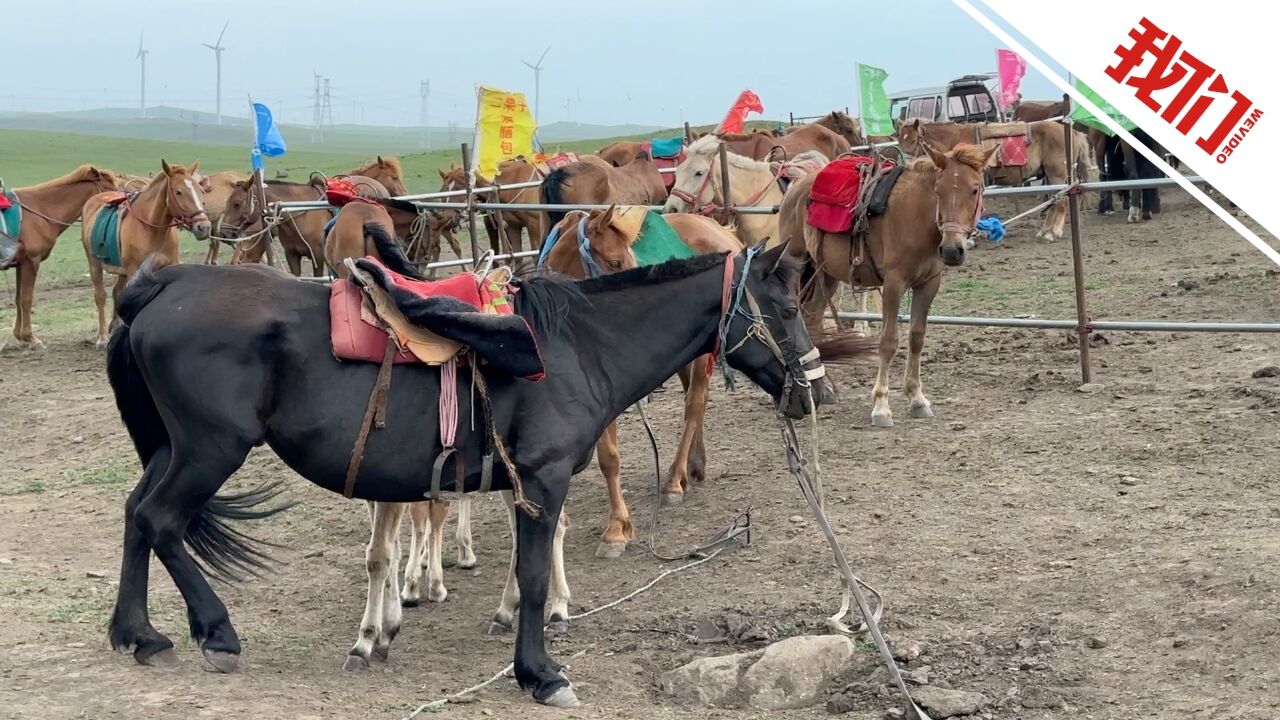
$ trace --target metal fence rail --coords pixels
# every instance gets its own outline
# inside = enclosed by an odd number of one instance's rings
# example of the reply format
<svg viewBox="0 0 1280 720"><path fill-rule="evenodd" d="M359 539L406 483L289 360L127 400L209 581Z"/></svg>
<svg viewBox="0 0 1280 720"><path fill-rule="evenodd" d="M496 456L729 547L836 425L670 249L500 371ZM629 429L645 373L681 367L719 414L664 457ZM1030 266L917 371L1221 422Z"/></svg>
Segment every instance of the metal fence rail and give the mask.
<svg viewBox="0 0 1280 720"><path fill-rule="evenodd" d="M1250 333L1280 333L1280 323L1271 322L1118 320L1090 320L1087 326L1092 332L1101 330L1145 332L1227 332ZM928 324L978 327L994 327L1077 331L1079 327L1078 321L1072 320L1021 318L1000 318L957 316L931 316L928 317ZM840 320L882 321L882 317L879 313L861 312L838 312ZM907 323L911 320L909 314L900 314L897 319L901 323Z"/></svg>

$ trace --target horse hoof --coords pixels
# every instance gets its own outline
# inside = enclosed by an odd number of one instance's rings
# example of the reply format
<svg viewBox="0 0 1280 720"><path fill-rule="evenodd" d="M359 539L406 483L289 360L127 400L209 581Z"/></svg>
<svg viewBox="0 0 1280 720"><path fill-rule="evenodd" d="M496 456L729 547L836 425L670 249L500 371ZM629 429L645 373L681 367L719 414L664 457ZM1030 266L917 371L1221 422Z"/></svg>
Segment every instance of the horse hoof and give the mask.
<svg viewBox="0 0 1280 720"><path fill-rule="evenodd" d="M872 426L880 428L890 428L894 426L894 423L891 416L887 415L879 415L873 414L871 421Z"/></svg>
<svg viewBox="0 0 1280 720"><path fill-rule="evenodd" d="M104 350L109 344L109 340L104 338L98 338L95 343L95 348L100 350Z"/></svg>
<svg viewBox="0 0 1280 720"><path fill-rule="evenodd" d="M511 633L513 629L511 625L505 624L497 620L493 620L488 627L486 634L493 636L499 636Z"/></svg>
<svg viewBox="0 0 1280 720"><path fill-rule="evenodd" d="M145 655L135 652L134 657L139 664L151 667L171 667L178 664L178 657L175 651L171 646L152 653Z"/></svg>
<svg viewBox="0 0 1280 720"><path fill-rule="evenodd" d="M931 404L925 403L926 404L912 405L910 409L910 416L913 418L918 418L925 419L934 417L934 413L931 407Z"/></svg>
<svg viewBox="0 0 1280 720"><path fill-rule="evenodd" d="M428 600L437 603L442 602L446 599L448 594L446 589L440 587L439 591L428 591Z"/></svg>
<svg viewBox="0 0 1280 720"><path fill-rule="evenodd" d="M370 669L369 661L365 658L357 655L348 655L342 668L346 671L356 672Z"/></svg>
<svg viewBox="0 0 1280 720"><path fill-rule="evenodd" d="M569 629L569 624L567 620L563 619L552 619L547 625L544 632L549 635L564 635L568 633Z"/></svg>
<svg viewBox="0 0 1280 720"><path fill-rule="evenodd" d="M401 606L404 608L415 608L419 607L420 603L420 598L401 598Z"/></svg>
<svg viewBox="0 0 1280 720"><path fill-rule="evenodd" d="M477 559L473 556L467 559L461 559L456 562L456 567L460 569L471 569L477 567Z"/></svg>
<svg viewBox="0 0 1280 720"><path fill-rule="evenodd" d="M566 709L578 707L582 705L569 685L558 689L545 699L540 701L543 704L548 706Z"/></svg>
<svg viewBox="0 0 1280 720"><path fill-rule="evenodd" d="M239 655L232 653L222 651L202 649L202 653L205 660L208 665L207 670L223 673L231 673L237 670L239 662Z"/></svg>
<svg viewBox="0 0 1280 720"><path fill-rule="evenodd" d="M380 662L387 662L389 655L390 645L389 642L385 645L375 645L372 651L371 659Z"/></svg>
<svg viewBox="0 0 1280 720"><path fill-rule="evenodd" d="M663 493L661 497L661 506L668 507L678 505L682 503L684 498L683 494L679 493Z"/></svg>
<svg viewBox="0 0 1280 720"><path fill-rule="evenodd" d="M627 542L611 542L603 541L599 543L595 552L595 557L603 559L615 559L621 557L624 553L627 546Z"/></svg>

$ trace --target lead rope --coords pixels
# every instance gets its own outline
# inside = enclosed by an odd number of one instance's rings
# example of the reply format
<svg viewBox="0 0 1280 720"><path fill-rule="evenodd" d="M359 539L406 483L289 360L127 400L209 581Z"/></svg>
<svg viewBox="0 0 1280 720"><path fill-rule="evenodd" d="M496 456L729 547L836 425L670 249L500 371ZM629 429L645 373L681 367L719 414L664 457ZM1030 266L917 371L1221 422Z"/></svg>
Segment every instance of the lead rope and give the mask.
<svg viewBox="0 0 1280 720"><path fill-rule="evenodd" d="M789 417L781 416L783 420L781 430L788 466L794 477L830 547L843 580L845 594L840 613L828 620L828 624L847 634L848 629L838 620L848 608L848 598L851 593L865 622L862 627L869 632L889 675L905 701L905 717L909 720L930 720L930 716L913 701L879 627L880 609L873 611L862 588L866 587L880 600L880 594L876 589L862 582L852 571L841 546L832 530L804 463L794 423ZM809 405L813 408L811 395Z"/></svg>

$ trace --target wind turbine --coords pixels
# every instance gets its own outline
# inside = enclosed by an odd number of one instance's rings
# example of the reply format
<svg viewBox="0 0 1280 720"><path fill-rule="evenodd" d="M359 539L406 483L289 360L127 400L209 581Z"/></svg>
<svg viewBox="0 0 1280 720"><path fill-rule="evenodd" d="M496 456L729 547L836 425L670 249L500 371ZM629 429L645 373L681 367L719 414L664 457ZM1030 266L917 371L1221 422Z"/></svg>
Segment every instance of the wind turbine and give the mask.
<svg viewBox="0 0 1280 720"><path fill-rule="evenodd" d="M542 62L549 51L550 47L549 45L539 58L537 62L532 64L522 60L521 62L533 70L535 78L535 93L534 116L535 125L538 124L540 101L540 75L542 68Z"/></svg>
<svg viewBox="0 0 1280 720"><path fill-rule="evenodd" d="M212 50L215 54L217 73L216 100L216 106L217 124L222 126L221 97L221 64L222 52L226 49L220 45L226 30L229 23L229 19L225 24L215 44L201 43L206 47Z"/></svg>
<svg viewBox="0 0 1280 720"><path fill-rule="evenodd" d="M141 60L141 90L140 101L141 117L146 119L146 56L149 51L143 48L143 36L140 34L139 46L136 58Z"/></svg>

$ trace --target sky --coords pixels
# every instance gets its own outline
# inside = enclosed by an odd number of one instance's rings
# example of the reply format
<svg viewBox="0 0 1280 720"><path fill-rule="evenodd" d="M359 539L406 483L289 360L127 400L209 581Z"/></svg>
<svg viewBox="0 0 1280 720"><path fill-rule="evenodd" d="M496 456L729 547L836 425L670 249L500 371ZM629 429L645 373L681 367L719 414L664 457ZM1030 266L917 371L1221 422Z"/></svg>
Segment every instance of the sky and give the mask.
<svg viewBox="0 0 1280 720"><path fill-rule="evenodd" d="M533 71L520 62L533 61L549 46L541 81L539 119L542 124L564 120L596 124L630 123L661 126L718 122L741 89L748 87L760 95L769 118L817 114L855 104L855 68L858 61L888 70L887 91L943 84L957 75L994 70L997 41L948 0L896 0L892 3L827 0L646 1L643 5L595 0L432 2L425 0L221 0L201 3L143 0L91 3L79 0L4 3L4 25L24 29L5 38L6 57L25 59L0 85L0 111L43 111L139 106L139 35L147 51L147 104L215 110L215 54L200 43L214 43L224 23L231 21L223 41L223 113L247 116L247 96L268 104L284 123L311 123L315 72L330 79L333 120L340 124L419 125L421 81L429 81L428 121L433 127L473 122L476 83L534 95ZM1061 96L1048 81L1030 69L1021 92L1028 100Z"/></svg>

